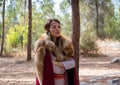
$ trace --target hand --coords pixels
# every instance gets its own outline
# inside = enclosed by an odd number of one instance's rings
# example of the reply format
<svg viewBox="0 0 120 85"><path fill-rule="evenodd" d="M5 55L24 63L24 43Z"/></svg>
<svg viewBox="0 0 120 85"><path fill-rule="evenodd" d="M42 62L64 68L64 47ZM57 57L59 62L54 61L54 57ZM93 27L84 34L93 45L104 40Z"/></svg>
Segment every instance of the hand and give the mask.
<svg viewBox="0 0 120 85"><path fill-rule="evenodd" d="M65 69L64 65L60 62L52 61L53 64L58 66L63 69Z"/></svg>

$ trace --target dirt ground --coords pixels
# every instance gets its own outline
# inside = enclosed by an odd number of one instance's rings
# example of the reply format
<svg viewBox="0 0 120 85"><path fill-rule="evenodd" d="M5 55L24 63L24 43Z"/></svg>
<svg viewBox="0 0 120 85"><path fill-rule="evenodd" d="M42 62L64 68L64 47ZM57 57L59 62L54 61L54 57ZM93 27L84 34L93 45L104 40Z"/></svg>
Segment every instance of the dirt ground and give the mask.
<svg viewBox="0 0 120 85"><path fill-rule="evenodd" d="M110 62L115 58L120 58L120 42L115 41L111 41L105 40L107 41L97 41L98 46L99 48L99 52L102 54L98 56L89 57L91 56L80 56L80 65L79 69L80 81L84 82L88 82L88 80L92 77L97 77L101 78L96 81L97 83L98 81L103 83L104 81L106 84L107 80L110 80L116 78L120 78L120 63L114 63L114 64ZM109 76L111 77L108 77Z"/></svg>
<svg viewBox="0 0 120 85"><path fill-rule="evenodd" d="M0 58L0 85L35 85L35 73L34 69L33 60L31 61L26 61L26 59L24 58L21 59L17 58L7 57L4 57Z"/></svg>
<svg viewBox="0 0 120 85"><path fill-rule="evenodd" d="M115 74L117 73L120 74L120 64L112 64L111 61L112 59L117 57L120 58L120 42L113 41L109 41L105 40L107 41L100 41L96 42L98 43L100 53L103 55L94 57L84 56L80 56L80 64L79 71L80 81L83 82L88 82L88 79L92 77L102 76L106 75ZM26 61L26 57L12 57L6 56L8 57L0 57L0 85L35 85L35 73L33 59L30 61ZM117 78L120 78L119 74L118 76L114 76L110 77L107 79L106 78L102 79L99 79L100 82L106 82L108 79Z"/></svg>

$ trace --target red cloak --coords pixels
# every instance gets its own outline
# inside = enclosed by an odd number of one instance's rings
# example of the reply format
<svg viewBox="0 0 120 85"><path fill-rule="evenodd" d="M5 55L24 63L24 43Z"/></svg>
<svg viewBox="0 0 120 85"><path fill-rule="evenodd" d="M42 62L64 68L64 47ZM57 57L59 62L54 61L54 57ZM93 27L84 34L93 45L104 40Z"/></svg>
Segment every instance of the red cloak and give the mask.
<svg viewBox="0 0 120 85"><path fill-rule="evenodd" d="M43 76L43 80L42 84L45 85L55 85L54 82L54 78L53 67L50 54L48 50L46 50L46 53L44 61L44 69ZM78 85L78 77L76 73L76 69L74 67L74 85ZM36 85L40 85L38 80L36 77Z"/></svg>

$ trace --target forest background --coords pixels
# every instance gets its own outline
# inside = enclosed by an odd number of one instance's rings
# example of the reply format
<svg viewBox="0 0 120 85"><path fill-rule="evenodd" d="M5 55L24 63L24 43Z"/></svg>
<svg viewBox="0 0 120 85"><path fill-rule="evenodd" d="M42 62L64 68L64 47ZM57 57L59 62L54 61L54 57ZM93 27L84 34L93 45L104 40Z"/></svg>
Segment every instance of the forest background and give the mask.
<svg viewBox="0 0 120 85"><path fill-rule="evenodd" d="M79 42L80 48L80 62L78 62L80 65L79 72L80 70L80 75L81 79L84 75L82 77L82 71L90 74L94 73L95 75L98 72L103 73L99 71L95 72L93 72L95 68L100 70L99 65L100 67L102 62L104 68L105 66L109 68L111 72L116 72L112 70L111 69L116 67L116 65L112 65L112 67L111 68L111 63L108 63L113 57L116 57L116 55L112 57L111 56L116 53L120 51L118 49L117 51L113 50L113 52L109 51L109 47L107 50L107 46L111 45L110 43L106 44L107 43L102 43L104 44L103 48L102 53L109 54L107 58L105 55L98 56L100 48L97 46L98 42L103 42L101 41L108 40L116 41L119 43L117 44L113 42L112 41L112 46L116 47L117 45L119 48L120 34L120 0L79 0L80 11L80 44ZM7 83L12 82L10 79L15 79L12 77L17 77L15 80L17 84L20 78L31 76L28 78L34 78L35 80L35 73L33 67L33 61L28 62L23 60L19 60L22 58L26 58L27 54L28 38L29 38L28 34L30 33L28 32L29 26L28 24L29 20L29 11L28 6L29 8L28 0L0 0L0 44L1 44L0 48L2 47L3 33L3 19L5 20L4 23L4 41L3 56L0 57L1 64L0 65L1 69L0 70L0 84L3 83L4 84L7 80ZM73 26L72 19L72 7L71 9L72 2L69 0L33 0L32 3L32 34L31 32L32 38L32 57L34 56L34 52L33 51L34 47L34 43L45 30L44 29L44 23L45 25L47 19L52 18L56 18L61 21L62 29L62 33L70 38L72 38L72 30L73 32L72 24ZM87 72L82 68L88 68ZM92 73L89 73L88 70L92 71ZM95 57L97 53L97 58L93 57L94 55ZM93 69L89 68L93 65ZM120 65L117 65L117 67L118 71L119 66ZM24 81L32 81L30 80L25 80L24 78ZM23 85L23 82L21 82L20 85ZM105 61L106 63L105 63L100 61ZM104 70L109 73L109 69L108 71ZM84 56L82 58L82 55L86 55ZM10 56L14 56L15 57L10 57ZM31 82L34 83L34 80ZM87 57L85 56L89 56L89 58ZM100 63L100 65L97 64ZM4 14L4 19L3 17ZM86 75L89 76L88 74Z"/></svg>
<svg viewBox="0 0 120 85"><path fill-rule="evenodd" d="M116 40L120 41L120 4L119 6L120 2L119 0L80 0L79 7L80 5L80 26L81 24L80 30L81 28L80 35L80 49L81 53L89 54L94 53L96 53L98 49L96 44L96 40L100 39L101 40L109 39ZM28 28L28 5L27 0L6 0L5 11L5 37L4 54L13 56L19 53L20 55L24 56L24 54L27 48ZM68 0L33 0L32 3L32 50L34 47L34 42L38 39L41 34L41 33L45 32L44 27L44 25L47 19L52 18L56 18L60 20L62 24L62 33L71 38L72 30L72 23L71 6L71 2ZM0 42L1 44L2 34L2 17L0 17ZM2 2L1 0L0 9L0 16L2 16Z"/></svg>

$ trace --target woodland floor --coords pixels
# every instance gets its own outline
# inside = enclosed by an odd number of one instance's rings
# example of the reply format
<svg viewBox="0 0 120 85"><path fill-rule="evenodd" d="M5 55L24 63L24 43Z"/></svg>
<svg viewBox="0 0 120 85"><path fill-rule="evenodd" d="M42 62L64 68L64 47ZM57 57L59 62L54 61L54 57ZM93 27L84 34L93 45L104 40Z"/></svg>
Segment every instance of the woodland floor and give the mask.
<svg viewBox="0 0 120 85"><path fill-rule="evenodd" d="M120 58L120 42L113 41L109 41L105 40L107 41L99 41L97 42L100 50L101 56L95 56L91 57L87 56L80 56L80 65L79 69L80 79L81 82L88 82L88 79L92 77L101 77L105 75L109 75L118 73L120 74L120 64L112 64L111 61L114 58ZM5 57L0 57L0 85L35 85L35 73L33 60L27 62L25 57L15 57L3 56ZM117 76L112 76L108 78L99 79L98 81L101 82L105 82L110 79L116 78L120 78L120 75Z"/></svg>
<svg viewBox="0 0 120 85"><path fill-rule="evenodd" d="M96 79L98 80L94 82L97 82L106 83L108 79L109 80L116 78L120 78L120 67L120 63L111 63L112 59L116 58L120 58L120 42L113 41L109 41L105 40L107 41L97 41L100 53L102 54L98 56L89 57L91 56L81 56L80 59L80 64L79 71L80 77L80 81L85 82L89 82L90 78L95 77L100 79ZM119 74L119 75L115 75L118 74ZM100 85L102 85L101 83Z"/></svg>

